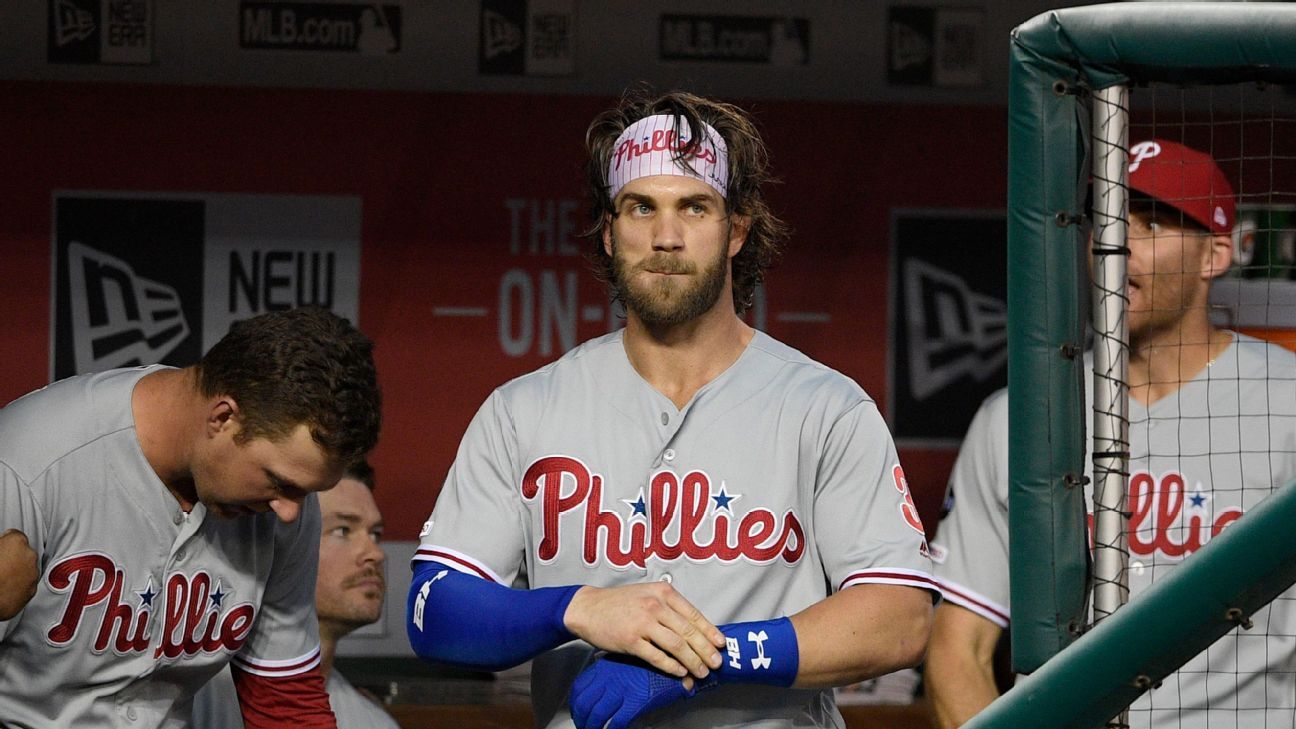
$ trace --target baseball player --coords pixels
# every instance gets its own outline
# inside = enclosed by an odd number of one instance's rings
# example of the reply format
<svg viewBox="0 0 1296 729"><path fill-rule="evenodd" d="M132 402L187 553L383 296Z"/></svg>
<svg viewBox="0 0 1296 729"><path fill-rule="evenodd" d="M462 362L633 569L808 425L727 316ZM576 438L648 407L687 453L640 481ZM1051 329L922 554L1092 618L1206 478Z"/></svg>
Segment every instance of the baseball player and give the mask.
<svg viewBox="0 0 1296 729"><path fill-rule="evenodd" d="M595 212L595 256L627 312L625 329L584 343L556 362L496 389L470 424L414 558L408 629L414 650L426 659L495 670L534 658L532 695L539 727L657 726L736 727L842 726L829 688L914 664L923 654L934 597L924 535L889 433L874 403L855 383L740 321L786 232L762 201L761 184L768 178L765 148L748 117L736 107L684 93L638 93L596 118L586 134ZM524 567L528 589L510 589Z"/></svg>
<svg viewBox="0 0 1296 729"><path fill-rule="evenodd" d="M320 670L338 726L372 729L399 729L396 721L373 700L356 689L333 665L338 641L356 629L381 619L385 592L384 553L380 544L384 523L372 494L374 481L372 468L363 460L349 466L337 486L318 495L322 527L319 546L319 565L315 596L320 632ZM194 697L193 725L201 729L238 729L243 726L231 671L223 669Z"/></svg>
<svg viewBox="0 0 1296 729"><path fill-rule="evenodd" d="M1230 267L1235 204L1228 180L1208 155L1165 139L1137 143L1130 150L1129 284L1130 476L1128 487L1129 583L1132 600L1271 492L1296 476L1296 355L1266 342L1212 326L1206 311L1210 282ZM927 665L927 685L942 727L959 726L997 696L990 662L998 638L1009 622L1008 535L1008 424L1006 391L988 397L972 422L950 479L949 511L933 548L945 600L938 609ZM1136 727L1239 727L1292 728L1296 705L1296 605L1288 595L1256 613L1251 630L1228 634L1130 707L1130 724Z"/></svg>
<svg viewBox="0 0 1296 729"><path fill-rule="evenodd" d="M231 660L246 726L335 727L318 669L320 660L313 594L320 525L315 493L335 485L346 465L368 451L377 440L380 402L369 341L346 321L320 308L274 312L238 323L193 367L146 366L68 378L19 399L0 410L0 529L21 528L37 551L42 575L36 595L16 617L0 624L0 725L15 727L188 727L192 694Z"/></svg>

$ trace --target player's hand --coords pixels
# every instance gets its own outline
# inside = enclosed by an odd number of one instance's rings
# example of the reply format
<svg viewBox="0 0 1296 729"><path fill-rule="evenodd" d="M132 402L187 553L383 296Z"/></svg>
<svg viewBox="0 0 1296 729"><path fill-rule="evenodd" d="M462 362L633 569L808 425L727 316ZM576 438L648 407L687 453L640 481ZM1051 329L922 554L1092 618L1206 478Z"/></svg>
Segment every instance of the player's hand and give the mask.
<svg viewBox="0 0 1296 729"><path fill-rule="evenodd" d="M23 609L36 592L39 576L36 553L29 544L26 536L21 530L9 529L0 535L0 620L7 620L13 617Z"/></svg>
<svg viewBox="0 0 1296 729"><path fill-rule="evenodd" d="M690 675L682 679L656 671L637 660L626 656L609 655L599 658L573 681L569 704L572 717L578 729L620 729L628 726L640 715L693 695L693 679Z"/></svg>
<svg viewBox="0 0 1296 729"><path fill-rule="evenodd" d="M637 657L663 673L683 677L689 674L702 678L722 663L719 648L724 646L724 637L717 628L668 583L652 582L608 588L584 586L574 595L564 616L564 624L576 636L603 650Z"/></svg>

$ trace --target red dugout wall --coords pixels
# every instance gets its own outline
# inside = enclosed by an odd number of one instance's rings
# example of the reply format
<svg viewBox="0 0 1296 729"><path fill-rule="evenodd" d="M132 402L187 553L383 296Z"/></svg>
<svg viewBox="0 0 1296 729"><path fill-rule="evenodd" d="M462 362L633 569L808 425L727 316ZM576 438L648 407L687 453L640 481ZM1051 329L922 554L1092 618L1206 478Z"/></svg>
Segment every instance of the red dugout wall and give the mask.
<svg viewBox="0 0 1296 729"><path fill-rule="evenodd" d="M377 495L392 539L413 539L432 505L466 423L492 387L557 357L567 343L597 335L608 328L602 290L585 269L577 234L586 223L581 171L583 133L588 120L612 100L604 98L0 82L0 170L0 313L6 330L0 343L0 403L47 383L50 357L51 201L54 190L349 195L363 200L359 326L374 339L386 403L383 438L373 458L381 484ZM783 184L771 190L772 206L795 227L793 246L768 283L765 323L768 332L857 380L886 409L889 228L892 208L1002 209L1004 205L1006 132L1001 108L762 102L747 105L758 117ZM953 451L902 449L902 459L929 530L933 527Z"/></svg>

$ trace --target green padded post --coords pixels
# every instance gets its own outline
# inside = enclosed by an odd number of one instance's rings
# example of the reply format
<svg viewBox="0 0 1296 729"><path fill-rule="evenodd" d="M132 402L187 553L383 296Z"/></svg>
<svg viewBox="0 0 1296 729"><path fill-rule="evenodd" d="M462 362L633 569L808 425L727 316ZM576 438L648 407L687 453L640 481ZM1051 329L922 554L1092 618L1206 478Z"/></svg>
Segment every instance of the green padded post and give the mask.
<svg viewBox="0 0 1296 729"><path fill-rule="evenodd" d="M1014 41L1010 92L1008 264L1010 555L1032 555L1032 560L1011 560L1011 627L1014 670L1024 673L1033 671L1074 639L1070 626L1084 625L1087 584L1085 505L1080 479L1084 471L1083 311L1080 298L1081 248L1079 217L1083 211L1083 192L1088 166L1080 140L1088 126L1087 107L1075 94L1079 79L1073 70L1036 55Z"/></svg>

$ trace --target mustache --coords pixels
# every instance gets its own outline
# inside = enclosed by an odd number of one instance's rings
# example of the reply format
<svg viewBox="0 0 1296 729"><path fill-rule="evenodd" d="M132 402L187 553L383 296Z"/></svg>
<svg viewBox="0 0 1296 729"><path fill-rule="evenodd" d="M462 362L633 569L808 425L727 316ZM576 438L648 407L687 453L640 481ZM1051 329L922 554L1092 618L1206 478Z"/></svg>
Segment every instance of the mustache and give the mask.
<svg viewBox="0 0 1296 729"><path fill-rule="evenodd" d="M384 591L386 586L384 574L376 569L369 569L348 578L343 582L343 588L349 588L359 585L359 583L376 579Z"/></svg>
<svg viewBox="0 0 1296 729"><path fill-rule="evenodd" d="M696 272L696 265L691 262L669 255L659 254L646 259L635 265L635 270L647 271L665 274L691 274Z"/></svg>

